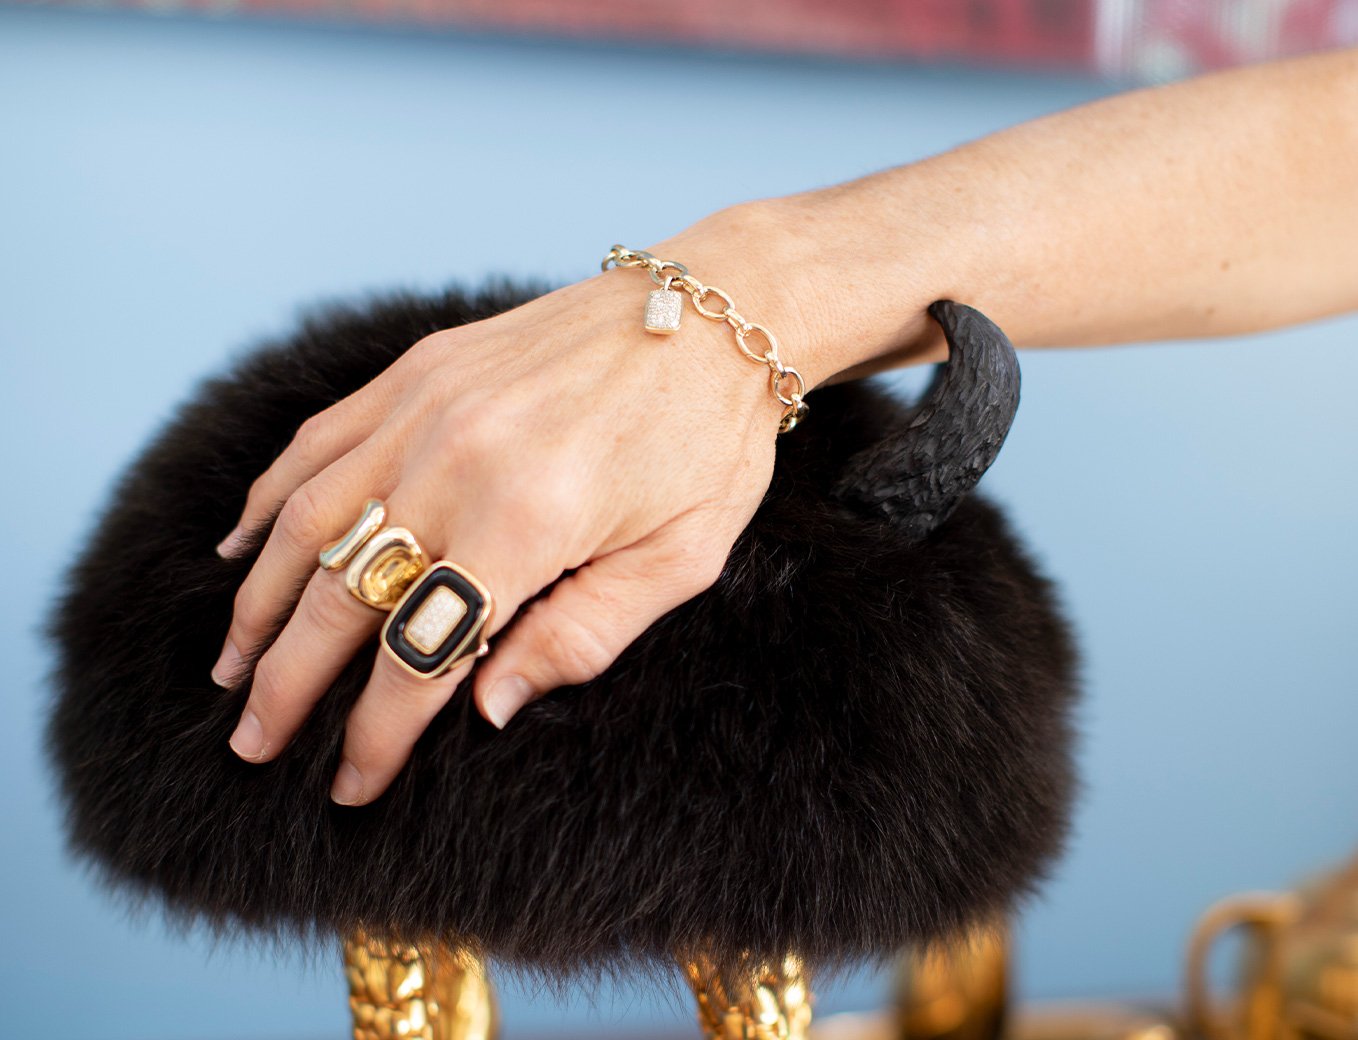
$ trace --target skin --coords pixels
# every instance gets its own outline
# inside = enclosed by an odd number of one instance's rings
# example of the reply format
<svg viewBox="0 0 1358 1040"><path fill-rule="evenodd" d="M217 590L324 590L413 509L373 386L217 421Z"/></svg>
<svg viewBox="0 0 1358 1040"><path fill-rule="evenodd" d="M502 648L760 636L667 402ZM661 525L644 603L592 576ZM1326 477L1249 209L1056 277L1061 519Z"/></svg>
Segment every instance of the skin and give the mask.
<svg viewBox="0 0 1358 1040"><path fill-rule="evenodd" d="M771 480L779 414L766 374L739 355L728 327L699 319L686 301L683 328L669 340L644 333L639 316L651 280L638 270L612 269L489 319L426 336L377 380L306 422L283 454L253 485L239 525L218 548L224 556L240 551L242 534L282 512L241 589L215 680L229 686L240 676L242 655L266 640L272 619L297 604L278 638L259 660L232 747L246 761L266 762L280 753L343 666L387 616L350 597L339 574L317 570L317 551L348 528L369 496L386 500L389 522L414 530L431 558L451 558L479 577L495 596L490 653L478 671L471 696L484 717L500 728L533 697L598 675L658 617L711 585ZM1092 344L1227 335L1267 329L1358 308L1358 49L1247 68L1112 97L1011 128L937 156L832 187L732 206L647 249L726 291L743 314L780 334L783 360L800 371L810 387L947 356L925 307L936 298L955 298L984 310L1021 346ZM330 795L344 805L376 799L403 766L416 739L470 671L470 662L435 680L415 679L382 654L349 718L342 760ZM523 602L573 569L501 639L496 635Z"/></svg>

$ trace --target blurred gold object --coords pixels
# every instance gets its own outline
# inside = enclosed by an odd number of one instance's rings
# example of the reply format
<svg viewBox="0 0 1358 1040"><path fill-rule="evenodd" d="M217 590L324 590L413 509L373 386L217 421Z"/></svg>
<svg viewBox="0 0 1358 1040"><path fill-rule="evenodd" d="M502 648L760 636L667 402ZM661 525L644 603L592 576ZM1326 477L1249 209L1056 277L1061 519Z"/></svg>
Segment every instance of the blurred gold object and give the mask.
<svg viewBox="0 0 1358 1040"><path fill-rule="evenodd" d="M894 988L894 1008L883 1012L838 1014L819 1021L812 1031L812 1040L1179 1040L1181 1034L1167 1008L1123 1002L1053 1001L1010 1008L1009 996L1011 969L1010 938L1005 925L985 925L974 928L957 939L904 953Z"/></svg>
<svg viewBox="0 0 1358 1040"><path fill-rule="evenodd" d="M1187 1024L1192 1031L1211 1040L1347 1040L1358 1037L1358 862L1357 858L1339 870L1315 877L1291 892L1244 894L1218 902L1200 920L1189 945L1185 983ZM1234 995L1218 1007L1207 982L1207 961L1217 938L1232 929L1240 929L1247 940Z"/></svg>
<svg viewBox="0 0 1358 1040"><path fill-rule="evenodd" d="M467 951L446 948L432 949L390 943L358 931L344 940L343 949L353 1023L353 1040L491 1040L499 1030L493 997L483 962Z"/></svg>
<svg viewBox="0 0 1358 1040"><path fill-rule="evenodd" d="M894 1004L898 1021L896 1035L905 1040L993 1040L1003 1030L1008 994L1009 956L1007 931L1003 925L977 927L953 940L905 952L895 983Z"/></svg>
<svg viewBox="0 0 1358 1040"><path fill-rule="evenodd" d="M1182 1035L1168 1009L1129 1003L1061 1000L1022 1005L1009 1011L1000 1037L1004 1040L1178 1040ZM893 1011L861 1013L843 1013L825 1017L813 1027L811 1040L902 1040L899 1017Z"/></svg>
<svg viewBox="0 0 1358 1040"><path fill-rule="evenodd" d="M699 1025L708 1040L806 1040L812 1017L812 997L802 963L795 956L788 956L779 964L751 964L747 972L735 979L723 979L707 959L700 956L682 961L686 976L697 1000Z"/></svg>
<svg viewBox="0 0 1358 1040"><path fill-rule="evenodd" d="M1094 1001L1049 1001L1022 1008L1010 1016L1010 1025L1006 1032L1007 1040L1177 1040L1182 1035L1170 1009L1148 1004Z"/></svg>

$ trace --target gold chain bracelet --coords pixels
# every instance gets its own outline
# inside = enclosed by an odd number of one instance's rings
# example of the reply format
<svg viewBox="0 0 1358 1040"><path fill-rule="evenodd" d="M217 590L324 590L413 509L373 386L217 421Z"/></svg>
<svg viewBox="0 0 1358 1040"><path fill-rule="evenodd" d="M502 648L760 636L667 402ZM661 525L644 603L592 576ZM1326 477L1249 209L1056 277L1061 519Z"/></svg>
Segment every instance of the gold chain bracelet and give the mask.
<svg viewBox="0 0 1358 1040"><path fill-rule="evenodd" d="M795 427L806 415L809 409L803 398L806 392L804 381L798 370L781 362L776 336L763 325L746 320L736 309L728 294L714 286L705 285L691 275L682 263L660 259L645 251L630 250L616 243L601 262L601 270L606 271L610 265L620 267L646 267L654 283L661 287L649 292L645 307L644 326L647 332L662 335L678 332L682 310L682 295L671 286L677 284L689 294L695 309L702 317L715 321L723 321L733 329L737 346L746 359L769 368L772 394L785 408L778 425L778 432L783 433ZM757 334L767 346L762 354L752 351L745 341L752 334ZM717 297L724 305L721 310L710 309L703 304L710 297Z"/></svg>

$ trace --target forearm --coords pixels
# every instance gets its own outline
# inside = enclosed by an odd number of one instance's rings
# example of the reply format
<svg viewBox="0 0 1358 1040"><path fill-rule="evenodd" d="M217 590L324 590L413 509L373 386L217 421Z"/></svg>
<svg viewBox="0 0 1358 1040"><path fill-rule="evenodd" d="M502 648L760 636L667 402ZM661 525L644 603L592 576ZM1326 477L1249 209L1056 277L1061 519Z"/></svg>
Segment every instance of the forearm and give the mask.
<svg viewBox="0 0 1358 1040"><path fill-rule="evenodd" d="M923 309L934 298L951 297L986 311L1021 346L1107 343L1232 334L1273 327L1358 307L1358 50L1248 68L1112 97L1002 131L935 157L832 187L749 204L743 214L759 228L766 279L748 289L794 328L782 329L789 357L815 384L944 355L944 349Z"/></svg>

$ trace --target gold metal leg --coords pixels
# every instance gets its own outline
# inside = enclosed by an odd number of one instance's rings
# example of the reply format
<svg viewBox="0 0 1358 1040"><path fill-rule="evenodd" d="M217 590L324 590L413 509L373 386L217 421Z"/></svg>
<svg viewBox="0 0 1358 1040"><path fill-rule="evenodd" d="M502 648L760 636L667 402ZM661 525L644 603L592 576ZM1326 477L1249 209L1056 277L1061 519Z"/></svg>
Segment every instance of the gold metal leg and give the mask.
<svg viewBox="0 0 1358 1040"><path fill-rule="evenodd" d="M359 932L344 939L343 949L355 1040L493 1040L499 1025L484 962L466 951L444 948L435 950L389 943Z"/></svg>
<svg viewBox="0 0 1358 1040"><path fill-rule="evenodd" d="M734 980L723 980L705 958L683 961L685 973L697 999L699 1024L707 1040L806 1040L812 1017L812 997L803 966L795 956L789 956L779 964L752 964L748 972Z"/></svg>
<svg viewBox="0 0 1358 1040"><path fill-rule="evenodd" d="M897 1036L902 1040L993 1040L1002 1033L1008 1002L1008 935L1003 926L981 925L952 940L905 952L898 969L894 1003L897 1015Z"/></svg>

